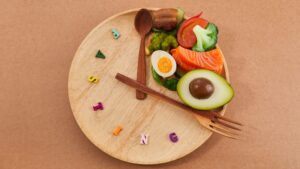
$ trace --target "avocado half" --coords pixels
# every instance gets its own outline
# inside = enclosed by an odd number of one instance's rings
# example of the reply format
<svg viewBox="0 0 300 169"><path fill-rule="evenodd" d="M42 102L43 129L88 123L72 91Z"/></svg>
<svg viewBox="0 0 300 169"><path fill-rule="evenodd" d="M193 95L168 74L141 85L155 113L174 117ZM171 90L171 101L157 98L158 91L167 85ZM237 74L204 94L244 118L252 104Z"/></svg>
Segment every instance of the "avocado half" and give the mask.
<svg viewBox="0 0 300 169"><path fill-rule="evenodd" d="M211 110L222 106L228 103L233 98L234 94L234 92L230 84L221 76L213 71L201 69L197 69L189 72L184 75L179 81L177 85L177 91L180 98L185 104L193 108L200 110ZM200 99L196 98L190 93L189 86L192 81L198 78L204 78L208 80L212 83L214 87L214 91L210 97L204 99Z"/></svg>

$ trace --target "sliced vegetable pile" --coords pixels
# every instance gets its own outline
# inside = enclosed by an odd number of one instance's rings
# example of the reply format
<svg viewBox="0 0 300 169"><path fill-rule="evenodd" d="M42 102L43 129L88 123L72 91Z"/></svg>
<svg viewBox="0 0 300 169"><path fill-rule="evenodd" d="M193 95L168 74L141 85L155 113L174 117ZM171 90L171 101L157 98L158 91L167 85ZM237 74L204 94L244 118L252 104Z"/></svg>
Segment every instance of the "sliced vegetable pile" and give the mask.
<svg viewBox="0 0 300 169"><path fill-rule="evenodd" d="M159 84L170 90L177 92L181 100L187 105L196 109L203 110L211 110L223 106L233 98L234 92L229 83L222 77L224 61L220 50L216 46L218 39L218 29L216 25L207 21L206 19L202 18L202 12L188 19L184 20L184 11L180 9L173 9L161 9L156 11L152 11L153 25L152 32L146 45L146 54L151 56L151 70L153 79Z"/></svg>

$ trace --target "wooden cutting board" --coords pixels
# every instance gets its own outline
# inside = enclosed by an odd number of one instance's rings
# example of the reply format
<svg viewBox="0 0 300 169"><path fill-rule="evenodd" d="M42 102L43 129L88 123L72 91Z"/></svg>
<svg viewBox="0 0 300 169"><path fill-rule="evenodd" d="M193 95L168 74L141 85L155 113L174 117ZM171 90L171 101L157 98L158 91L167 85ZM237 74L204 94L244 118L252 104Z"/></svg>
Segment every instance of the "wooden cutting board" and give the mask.
<svg viewBox="0 0 300 169"><path fill-rule="evenodd" d="M137 62L140 38L134 27L134 17L138 9L135 9L117 14L105 20L91 31L81 44L74 57L69 74L69 81L68 86L70 103L75 118L80 128L90 141L104 152L116 158L127 162L141 164L156 164L168 162L182 157L192 152L204 143L212 134L212 132L200 125L193 115L164 102L149 96L143 101L135 99L135 89L129 87L119 82L114 78L117 72L121 73L135 79L136 77ZM169 91L156 83L153 79L150 73L149 57L147 60L147 85L152 88L178 100L179 100L176 92ZM149 135L149 143L146 145L140 145L140 133L145 133ZM169 141L169 134L174 131L180 140L176 143ZM111 28L116 28L121 34L120 38L115 40L111 32ZM104 106L104 110L94 111L92 106L101 101ZM99 78L99 82L95 84L88 81L87 79L91 74ZM114 136L112 133L117 126L121 126L123 129L118 136ZM105 59L98 58L94 57L99 49L106 55ZM228 80L228 74L226 63L225 64L225 72Z"/></svg>

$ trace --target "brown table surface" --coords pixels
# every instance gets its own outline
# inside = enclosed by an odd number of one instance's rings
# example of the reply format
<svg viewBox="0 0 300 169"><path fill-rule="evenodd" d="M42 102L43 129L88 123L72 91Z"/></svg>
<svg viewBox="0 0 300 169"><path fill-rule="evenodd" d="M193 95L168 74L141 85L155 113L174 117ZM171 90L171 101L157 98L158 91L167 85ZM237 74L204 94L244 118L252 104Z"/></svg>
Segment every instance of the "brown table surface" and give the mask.
<svg viewBox="0 0 300 169"><path fill-rule="evenodd" d="M300 32L299 1L276 1L272 0L264 1L207 1L202 0L152 1L93 0L87 1L80 0L76 1L67 0L63 1L1 0L0 5L0 107L0 169L52 169L56 168L69 169L97 169L101 168L106 169L170 168L209 169L216 168L229 169L236 168L285 169L300 168L300 95L299 91L300 81L298 73L300 69ZM88 32L106 18L121 11L138 7L180 7L186 10L189 15L195 14L200 11L204 11L204 17L218 25L220 31L219 38L219 43L227 59L231 76L231 81L236 93L235 97L229 106L226 116L234 118L256 127L257 131L251 134L251 138L245 141L236 141L214 134L206 143L191 154L179 160L162 165L148 166L134 165L117 160L107 155L97 148L86 138L77 125L73 117L69 104L67 92L68 73L75 51Z"/></svg>

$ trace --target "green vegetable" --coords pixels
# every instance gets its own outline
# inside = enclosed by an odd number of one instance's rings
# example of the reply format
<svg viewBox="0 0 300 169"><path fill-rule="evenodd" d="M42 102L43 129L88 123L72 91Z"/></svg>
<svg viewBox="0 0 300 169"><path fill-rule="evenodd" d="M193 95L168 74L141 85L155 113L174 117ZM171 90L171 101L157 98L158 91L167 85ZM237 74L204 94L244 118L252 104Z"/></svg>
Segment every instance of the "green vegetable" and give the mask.
<svg viewBox="0 0 300 169"><path fill-rule="evenodd" d="M197 25L193 28L193 32L194 32L197 38L197 43L194 45L193 50L196 51L201 52L210 50L215 48L217 41L218 29L214 24L210 23L209 23L205 30L204 28L203 28L198 25Z"/></svg>
<svg viewBox="0 0 300 169"><path fill-rule="evenodd" d="M175 78L170 78L172 79L167 79L163 81L163 86L170 90L175 91L176 91L177 87L177 84L179 80Z"/></svg>
<svg viewBox="0 0 300 169"><path fill-rule="evenodd" d="M155 32L163 32L165 31L160 29L154 28L152 28L152 31Z"/></svg>
<svg viewBox="0 0 300 169"><path fill-rule="evenodd" d="M165 51L169 51L171 47L172 48L176 48L178 45L178 43L175 37L171 35L168 35L163 41L161 44L161 49Z"/></svg>
<svg viewBox="0 0 300 169"><path fill-rule="evenodd" d="M100 58L105 59L105 56L99 49L96 55L97 58Z"/></svg>
<svg viewBox="0 0 300 169"><path fill-rule="evenodd" d="M176 28L170 31L166 31L161 29L153 28L152 27L152 32L157 33L165 33L169 35L174 35L172 36L176 37L178 29L180 25L180 23L177 27L176 25Z"/></svg>
<svg viewBox="0 0 300 169"><path fill-rule="evenodd" d="M164 79L156 73L154 69L153 70L153 66L151 69L152 71L152 75L155 81L159 84L165 87L170 90L175 91L176 91L177 87L178 79L173 77L173 78Z"/></svg>
<svg viewBox="0 0 300 169"><path fill-rule="evenodd" d="M153 67L151 67L151 70L153 78L158 84L162 85L163 84L161 79L162 79L155 71Z"/></svg>
<svg viewBox="0 0 300 169"><path fill-rule="evenodd" d="M176 21L177 19L177 24L179 24L183 21L185 12L181 9L179 8L177 8L177 14L176 19L177 17Z"/></svg>
<svg viewBox="0 0 300 169"><path fill-rule="evenodd" d="M177 68L175 74L176 77L180 78L186 74L188 72L186 72L179 67L177 65Z"/></svg>
<svg viewBox="0 0 300 169"><path fill-rule="evenodd" d="M154 51L159 50L163 50L168 52L170 49L175 48L179 45L178 44L177 40L175 36L167 33L165 32L155 32L150 42L150 44L146 49L146 54L150 54Z"/></svg>

